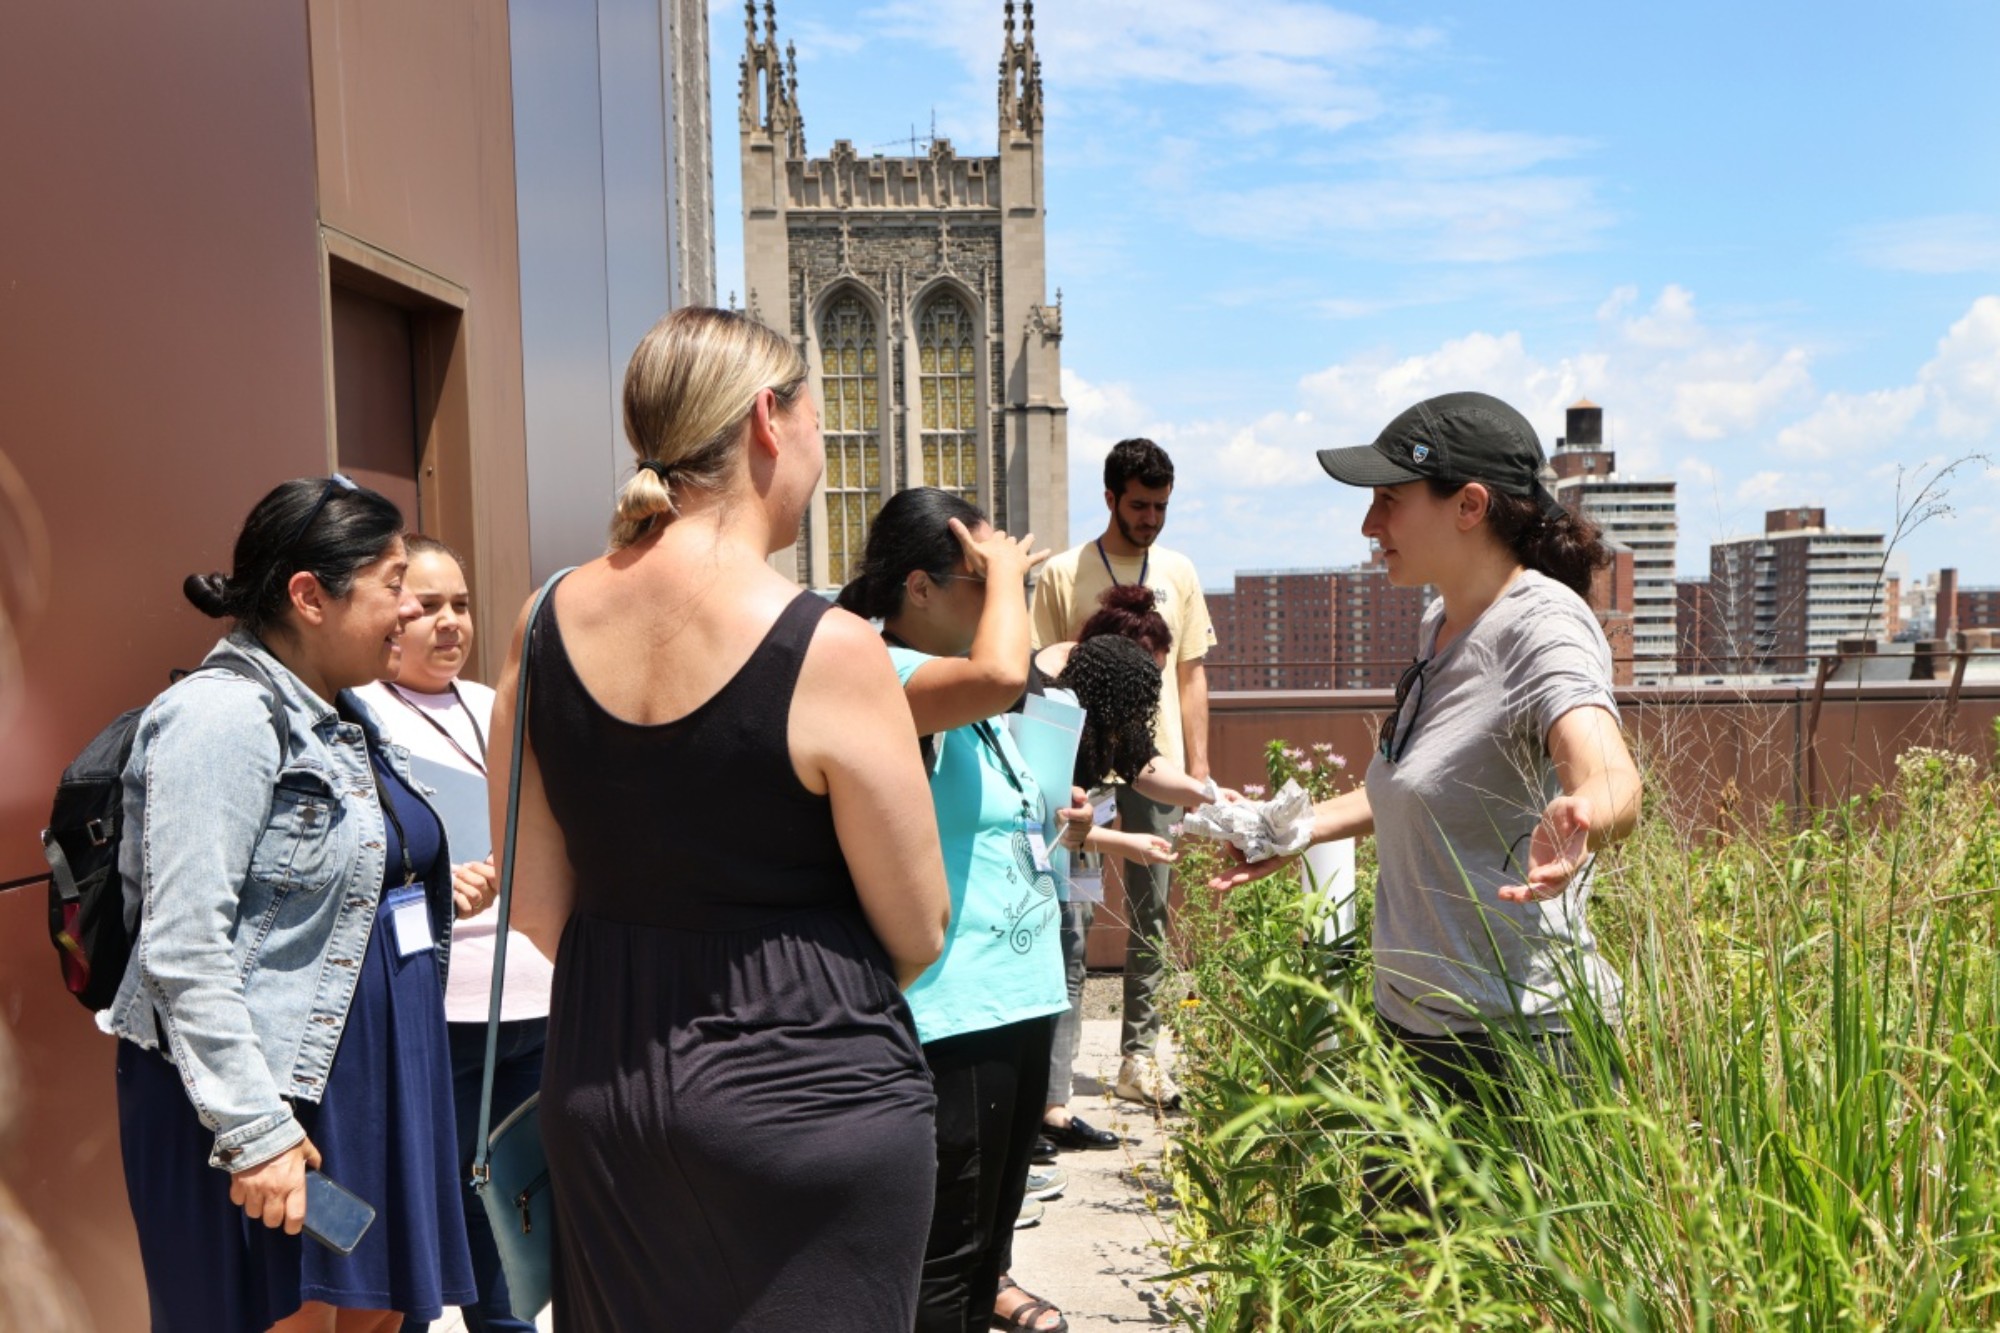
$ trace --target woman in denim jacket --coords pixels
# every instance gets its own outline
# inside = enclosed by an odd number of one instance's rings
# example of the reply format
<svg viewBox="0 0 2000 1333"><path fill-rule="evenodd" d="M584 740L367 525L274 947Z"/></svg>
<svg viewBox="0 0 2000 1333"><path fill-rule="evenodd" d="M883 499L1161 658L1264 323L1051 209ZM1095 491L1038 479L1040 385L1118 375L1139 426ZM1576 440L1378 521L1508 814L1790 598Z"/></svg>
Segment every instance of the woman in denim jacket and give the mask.
<svg viewBox="0 0 2000 1333"><path fill-rule="evenodd" d="M115 1035L122 1150L156 1331L394 1330L404 1314L430 1318L474 1295L458 1197L443 989L455 892L441 827L408 772L407 753L385 743L373 717L345 691L393 672L402 628L419 610L403 589L402 516L389 500L338 477L285 482L253 509L236 544L233 575L190 576L183 591L201 611L237 622L197 671L162 694L143 715L126 772L121 869L135 949L115 1001L99 1021ZM349 1255L303 1239L307 1170L320 1169L376 1209L376 1219ZM486 905L461 888L460 912ZM281 747L273 701L290 733Z"/></svg>

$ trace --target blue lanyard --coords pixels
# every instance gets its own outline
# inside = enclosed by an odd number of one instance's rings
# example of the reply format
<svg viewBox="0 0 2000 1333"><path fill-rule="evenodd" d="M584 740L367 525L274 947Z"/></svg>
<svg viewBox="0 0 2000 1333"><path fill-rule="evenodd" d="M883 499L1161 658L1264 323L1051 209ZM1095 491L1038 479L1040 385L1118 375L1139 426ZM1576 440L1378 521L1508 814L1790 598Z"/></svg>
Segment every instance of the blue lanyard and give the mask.
<svg viewBox="0 0 2000 1333"><path fill-rule="evenodd" d="M1113 569L1104 548L1101 537L1094 542L1113 587L1122 586ZM1145 586L1150 562L1150 554L1148 550L1142 558L1142 566L1135 586Z"/></svg>

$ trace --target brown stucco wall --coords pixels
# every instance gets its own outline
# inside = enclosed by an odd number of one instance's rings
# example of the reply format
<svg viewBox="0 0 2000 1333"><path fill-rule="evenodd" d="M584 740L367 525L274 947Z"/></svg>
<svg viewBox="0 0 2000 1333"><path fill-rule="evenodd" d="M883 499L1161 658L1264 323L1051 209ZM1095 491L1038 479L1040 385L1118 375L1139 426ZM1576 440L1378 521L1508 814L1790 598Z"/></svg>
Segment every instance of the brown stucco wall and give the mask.
<svg viewBox="0 0 2000 1333"><path fill-rule="evenodd" d="M249 0L218 0L193 9L126 0L84 5L9 5L0 29L0 189L0 446L20 469L52 533L49 609L24 630L22 702L0 736L0 879L41 869L37 838L60 767L115 712L151 697L172 665L193 665L221 630L188 607L177 586L187 572L227 567L236 527L254 499L280 478L323 471L326 463L311 108L304 9ZM126 1206L112 1103L112 1044L61 989L43 928L39 890L0 895L0 1012L19 1038L28 1105L3 1163L6 1177L72 1269L91 1275L83 1291L100 1329L144 1328L147 1308Z"/></svg>
<svg viewBox="0 0 2000 1333"><path fill-rule="evenodd" d="M468 546L480 633L472 675L491 682L504 658L505 635L529 590L525 429L522 396L521 316L508 21L505 0L473 0L447 5L409 4L404 0L310 0L309 11L320 219L324 225L466 291L464 365L471 470L446 485L448 539Z"/></svg>
<svg viewBox="0 0 2000 1333"><path fill-rule="evenodd" d="M527 590L527 535L509 57L504 2L412 6L397 0L210 0L195 8L130 0L0 6L0 449L20 471L53 540L47 609L22 626L22 672L0 685L0 881L42 870L37 838L60 767L112 715L157 693L172 665L193 665L224 628L193 611L178 592L184 574L226 567L242 515L276 481L325 472L330 452L323 223L464 290L460 404L472 459L457 502L479 572L489 661ZM19 1039L26 1107L0 1154L0 1172L71 1269L90 1275L83 1293L101 1330L144 1328L146 1304L119 1161L111 1074L114 1046L62 990L43 928L44 894L35 888L0 895L0 1017Z"/></svg>

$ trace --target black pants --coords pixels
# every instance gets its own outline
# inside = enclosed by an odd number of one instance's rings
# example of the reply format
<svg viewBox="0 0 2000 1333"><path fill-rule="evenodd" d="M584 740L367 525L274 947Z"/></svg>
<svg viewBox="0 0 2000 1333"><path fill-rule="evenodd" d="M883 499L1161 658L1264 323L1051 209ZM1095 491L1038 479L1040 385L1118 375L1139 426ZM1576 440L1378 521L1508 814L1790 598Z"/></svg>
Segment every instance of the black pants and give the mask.
<svg viewBox="0 0 2000 1333"><path fill-rule="evenodd" d="M917 1333L979 1333L990 1325L1003 1264L1022 1202L1032 1145L1042 1119L1054 1024L1052 1016L932 1041L922 1047L937 1089L936 1146L938 1161L935 1205L923 1266L916 1325Z"/></svg>
<svg viewBox="0 0 2000 1333"><path fill-rule="evenodd" d="M1475 1032L1435 1035L1417 1032L1394 1024L1377 1013L1378 1029L1398 1046L1411 1061L1418 1075L1443 1105L1462 1105L1487 1113L1511 1117L1518 1109L1518 1094L1508 1056L1489 1033ZM1388 1210L1426 1212L1428 1206L1417 1186L1402 1169L1380 1163L1364 1172L1364 1190L1370 1214ZM1531 1043L1544 1060L1567 1074L1576 1071L1576 1059L1572 1037L1566 1032L1545 1032L1521 1039Z"/></svg>

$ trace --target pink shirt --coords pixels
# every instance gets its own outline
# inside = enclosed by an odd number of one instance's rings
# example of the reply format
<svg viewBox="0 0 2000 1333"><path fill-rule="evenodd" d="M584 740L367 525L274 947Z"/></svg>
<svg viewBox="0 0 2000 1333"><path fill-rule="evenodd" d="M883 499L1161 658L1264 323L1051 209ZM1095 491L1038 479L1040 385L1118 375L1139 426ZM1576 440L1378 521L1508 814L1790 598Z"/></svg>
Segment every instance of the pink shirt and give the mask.
<svg viewBox="0 0 2000 1333"><path fill-rule="evenodd" d="M387 737L419 758L480 776L495 693L486 686L463 680L457 682L457 693L427 694L379 682L356 689L355 693L377 717ZM453 929L445 1006L447 1020L454 1023L484 1023L488 1019L497 916L491 907L475 917L458 919ZM524 934L510 930L501 1017L505 1021L541 1018L548 1014L553 967ZM452 848L455 863L467 859L457 847ZM497 844L500 830L492 830Z"/></svg>

